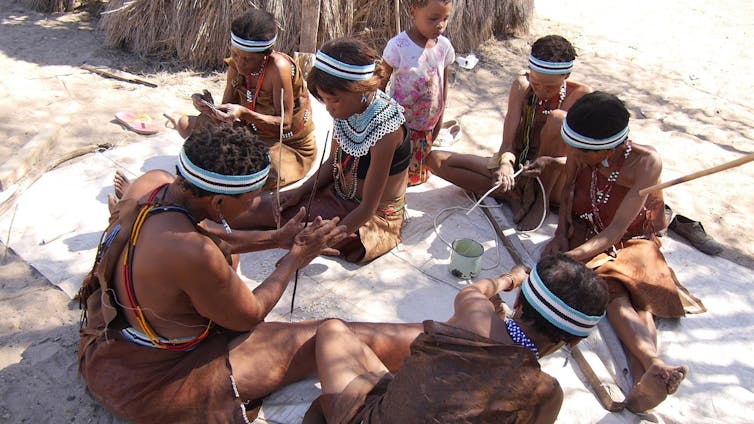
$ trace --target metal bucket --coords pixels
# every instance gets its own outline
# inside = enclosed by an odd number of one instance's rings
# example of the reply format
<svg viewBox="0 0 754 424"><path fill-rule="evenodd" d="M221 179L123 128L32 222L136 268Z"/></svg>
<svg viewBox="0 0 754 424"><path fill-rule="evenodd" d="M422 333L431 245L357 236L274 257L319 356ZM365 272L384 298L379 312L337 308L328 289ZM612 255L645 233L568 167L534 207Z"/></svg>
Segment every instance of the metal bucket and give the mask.
<svg viewBox="0 0 754 424"><path fill-rule="evenodd" d="M477 276L481 269L481 259L484 252L484 247L478 242L474 240L465 238L455 240L451 246L451 254L449 267L449 271L455 276L462 279L469 279Z"/></svg>

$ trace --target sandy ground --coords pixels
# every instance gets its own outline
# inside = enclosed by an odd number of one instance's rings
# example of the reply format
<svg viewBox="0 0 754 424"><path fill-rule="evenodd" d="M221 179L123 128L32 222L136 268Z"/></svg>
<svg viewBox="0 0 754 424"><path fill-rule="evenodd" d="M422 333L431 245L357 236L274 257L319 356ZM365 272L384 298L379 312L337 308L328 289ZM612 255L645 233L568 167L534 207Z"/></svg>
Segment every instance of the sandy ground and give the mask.
<svg viewBox="0 0 754 424"><path fill-rule="evenodd" d="M573 78L618 95L628 103L633 115L632 129L635 141L653 145L663 154L665 180L737 158L754 150L752 108L741 94L754 90L754 54L743 48L754 33L754 5L744 1L721 0L713 5L696 0L636 1L628 4L582 0L577 7L552 0L536 0L537 14L531 33L519 39L487 42L476 53L483 59L473 71L457 69L446 117L460 119L468 142L479 152L491 152L499 143L509 83L524 66L529 41L549 33L561 33L577 45L580 56ZM103 36L86 14L44 15L32 12L13 0L0 3L0 100L0 166L29 154L22 147L38 134L51 134L52 143L36 166L41 167L70 152L94 144L124 144L145 139L115 124L113 113L122 110L147 113L161 126L161 113L169 109L190 110L189 94L206 87L219 95L223 82L223 74L198 74L103 47ZM78 306L15 254L0 245L0 422L118 422L88 397L76 376L75 350L77 342ZM722 256L754 270L754 243L751 194L754 187L754 163L665 191L673 210L703 222L707 231L727 247ZM137 74L158 84L157 89L103 78L80 69L83 63L108 66ZM0 234L4 246L8 235Z"/></svg>

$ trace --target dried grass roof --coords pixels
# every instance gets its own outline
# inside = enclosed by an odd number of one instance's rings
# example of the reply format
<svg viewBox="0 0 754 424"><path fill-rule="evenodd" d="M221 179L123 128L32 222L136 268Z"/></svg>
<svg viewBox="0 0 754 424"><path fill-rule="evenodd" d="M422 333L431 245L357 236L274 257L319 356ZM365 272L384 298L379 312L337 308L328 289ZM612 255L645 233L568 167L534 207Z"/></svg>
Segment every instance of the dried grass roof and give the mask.
<svg viewBox="0 0 754 424"><path fill-rule="evenodd" d="M99 24L105 32L108 45L125 48L141 55L169 59L177 58L191 67L199 69L215 69L221 67L223 58L229 55L229 33L231 20L249 7L262 8L276 16L281 28L275 48L291 54L299 48L302 0L111 0ZM502 35L527 31L533 11L533 0L454 0L453 14L446 32L458 52L469 52L494 35ZM341 36L357 36L381 51L389 38L395 35L394 0L321 0L321 6L317 45ZM402 5L401 28L405 29L410 23L407 7L404 1Z"/></svg>

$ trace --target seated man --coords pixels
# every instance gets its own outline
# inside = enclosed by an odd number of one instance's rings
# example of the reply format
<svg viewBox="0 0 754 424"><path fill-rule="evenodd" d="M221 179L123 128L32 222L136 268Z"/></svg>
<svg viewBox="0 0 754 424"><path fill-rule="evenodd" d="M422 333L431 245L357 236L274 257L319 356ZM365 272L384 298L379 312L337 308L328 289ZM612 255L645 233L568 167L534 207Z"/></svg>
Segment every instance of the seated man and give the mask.
<svg viewBox="0 0 754 424"><path fill-rule="evenodd" d="M304 423L368 423L472 422L479 423L519 422L554 423L562 404L563 394L557 380L541 371L537 359L554 352L566 344L573 346L586 336L604 315L608 297L606 284L585 266L563 255L544 258L528 276L524 267L516 265L511 272L495 279L481 279L462 290L455 298L453 315L446 324L425 320L424 330L411 345L411 355L396 374L392 374L374 351L366 345L341 321L328 320L318 328L316 338L316 360L323 394L315 401L305 417ZM504 319L499 317L490 298L501 290L509 291L521 286L512 318Z"/></svg>
<svg viewBox="0 0 754 424"><path fill-rule="evenodd" d="M317 218L304 229L304 208L281 229L270 231L236 231L228 225L261 191L271 167L266 147L247 131L224 124L193 132L181 147L177 177L163 171L150 171L131 182L120 181L121 199L112 205L111 223L103 236L92 272L86 277L78 297L84 310L80 333L79 369L93 397L114 413L134 422L179 422L183 423L248 422L244 404L260 399L281 386L315 373L314 336L318 322L285 323L263 322L285 290L294 272L309 263L317 254L347 237L337 218L328 221ZM408 353L409 344L420 331L420 325L398 324L353 324L351 328L394 370ZM231 253L249 252L276 247L288 249L270 276L251 291L241 279L231 263ZM224 227L198 225L206 219L224 223Z"/></svg>

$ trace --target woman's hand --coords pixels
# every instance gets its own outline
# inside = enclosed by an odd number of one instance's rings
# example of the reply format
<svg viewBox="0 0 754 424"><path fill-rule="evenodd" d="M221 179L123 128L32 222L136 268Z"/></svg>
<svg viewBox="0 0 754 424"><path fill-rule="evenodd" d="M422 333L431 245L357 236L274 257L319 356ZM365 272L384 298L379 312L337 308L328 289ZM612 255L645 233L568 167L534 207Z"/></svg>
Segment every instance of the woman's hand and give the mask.
<svg viewBox="0 0 754 424"><path fill-rule="evenodd" d="M528 278L529 274L532 270L526 266L521 264L517 264L511 269L510 274L513 280L513 284L514 288L516 287L520 287L523 281Z"/></svg>
<svg viewBox="0 0 754 424"><path fill-rule="evenodd" d="M513 169L513 165L509 162L503 162L497 169L493 171L492 176L492 180L493 186L500 185L499 191L506 192L510 190L514 187L515 183L513 176L514 172Z"/></svg>
<svg viewBox="0 0 754 424"><path fill-rule="evenodd" d="M553 158L546 156L540 156L533 161L535 162L528 162L523 168L522 175L529 177L535 177L539 176L544 169L549 165Z"/></svg>
<svg viewBox="0 0 754 424"><path fill-rule="evenodd" d="M215 112L216 116L224 122L232 123L237 120L240 120L243 115L246 108L240 105L231 103L224 103L216 107Z"/></svg>

